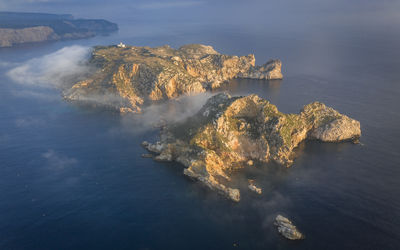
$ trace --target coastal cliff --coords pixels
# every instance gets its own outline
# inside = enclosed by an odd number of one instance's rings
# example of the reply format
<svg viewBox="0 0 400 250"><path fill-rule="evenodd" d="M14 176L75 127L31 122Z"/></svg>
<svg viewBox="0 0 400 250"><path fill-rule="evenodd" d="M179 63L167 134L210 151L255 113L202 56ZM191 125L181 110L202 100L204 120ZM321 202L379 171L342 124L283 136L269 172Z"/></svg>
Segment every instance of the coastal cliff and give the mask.
<svg viewBox="0 0 400 250"><path fill-rule="evenodd" d="M277 107L256 95L251 95L243 97L232 97L227 94L219 94L210 98L199 112L183 122L166 126L161 129L160 141L153 143L143 142L143 147L157 155L153 159L160 161L175 161L185 165L184 174L203 183L211 189L218 191L234 201L240 201L240 190L232 186L230 174L246 167L253 167L253 162L262 164L272 161L287 167L291 166L293 162L293 151L303 140L319 140L325 142L337 142L351 140L357 140L361 135L360 123L319 102L314 102L304 106L298 114L285 114L278 111Z"/></svg>
<svg viewBox="0 0 400 250"><path fill-rule="evenodd" d="M59 36L56 34L52 28L45 26L36 26L38 27L33 27L18 29L8 29L0 28L0 47L9 47L15 44L20 44L30 42L36 42L51 41L58 40Z"/></svg>
<svg viewBox="0 0 400 250"><path fill-rule="evenodd" d="M70 15L61 15L41 13L30 13L8 12L0 12L0 47L10 47L19 44L61 40L72 39L78 39L92 37L99 34L107 34L118 30L118 26L115 24L105 20L99 19L75 19Z"/></svg>
<svg viewBox="0 0 400 250"><path fill-rule="evenodd" d="M182 46L178 50L167 46L152 48L148 47L122 46L99 46L94 48L89 65L97 70L87 78L77 83L63 93L64 98L68 100L103 105L122 112L129 112L140 113L144 105L185 95L190 95L200 93L220 87L222 83L234 78L273 79L282 79L281 69L282 63L278 60L272 60L260 66L255 66L255 55L239 56L223 55L214 50L211 46L196 44Z"/></svg>

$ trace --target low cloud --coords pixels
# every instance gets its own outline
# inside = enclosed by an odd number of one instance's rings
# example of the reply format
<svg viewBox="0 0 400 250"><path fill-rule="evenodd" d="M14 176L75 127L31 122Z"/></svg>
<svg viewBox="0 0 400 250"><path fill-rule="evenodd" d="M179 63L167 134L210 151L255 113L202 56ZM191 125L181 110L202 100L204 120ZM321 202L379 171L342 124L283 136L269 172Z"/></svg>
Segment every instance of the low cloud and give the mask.
<svg viewBox="0 0 400 250"><path fill-rule="evenodd" d="M284 195L277 191L274 191L269 194L269 198L265 200L261 200L256 202L254 202L253 207L258 210L259 213L261 217L265 217L262 223L263 228L268 228L272 225L275 218L278 214L284 214L285 216L285 212L289 209L291 205L291 201L290 198Z"/></svg>
<svg viewBox="0 0 400 250"><path fill-rule="evenodd" d="M214 94L210 93L203 93L198 95L188 96L182 96L176 99L171 100L165 103L152 105L144 108L142 116L139 120L146 126L152 124L156 123L162 120L162 122L171 123L179 122L184 120L190 116L194 115L206 102Z"/></svg>
<svg viewBox="0 0 400 250"><path fill-rule="evenodd" d="M5 68L13 66L17 65L15 64L17 63L13 63L5 61L0 60L0 68Z"/></svg>
<svg viewBox="0 0 400 250"><path fill-rule="evenodd" d="M153 129L161 124L169 124L183 121L194 114L206 103L207 99L213 95L212 93L204 93L192 96L182 96L176 99L170 100L161 104L155 104L144 108L142 114L137 115L137 114L123 116L121 127L115 128L109 131L114 134L127 133L134 133L132 134L141 133Z"/></svg>
<svg viewBox="0 0 400 250"><path fill-rule="evenodd" d="M7 72L7 76L17 83L33 86L41 87L64 88L68 86L78 79L81 76L89 72L90 70L86 65L87 59L91 50L87 47L79 46L68 46L70 47L65 47L53 53L37 58L29 60L14 68Z"/></svg>
<svg viewBox="0 0 400 250"><path fill-rule="evenodd" d="M16 97L25 98L30 98L43 100L48 101L58 101L61 99L60 98L59 94L52 93L40 91L41 90L11 90L11 94Z"/></svg>

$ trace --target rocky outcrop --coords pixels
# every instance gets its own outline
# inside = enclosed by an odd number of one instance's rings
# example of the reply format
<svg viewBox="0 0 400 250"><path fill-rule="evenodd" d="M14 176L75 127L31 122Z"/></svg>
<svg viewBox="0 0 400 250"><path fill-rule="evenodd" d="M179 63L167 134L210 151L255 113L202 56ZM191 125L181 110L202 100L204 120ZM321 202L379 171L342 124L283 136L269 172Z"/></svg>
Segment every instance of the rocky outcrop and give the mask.
<svg viewBox="0 0 400 250"><path fill-rule="evenodd" d="M249 183L248 188L252 191L258 194L262 194L262 189L256 186L255 181L253 180L249 180Z"/></svg>
<svg viewBox="0 0 400 250"><path fill-rule="evenodd" d="M248 72L243 73L239 73L237 77L240 78L261 79L269 80L278 79L282 79L283 77L281 72L282 64L280 60L271 60L264 64L264 65L252 67Z"/></svg>
<svg viewBox="0 0 400 250"><path fill-rule="evenodd" d="M157 155L154 160L165 161L177 161L185 166L184 174L203 183L210 188L224 194L235 202L240 200L240 190L232 186L230 174L257 163L266 163L272 161L284 166L289 167L293 162L293 151L299 143L307 139L314 139L326 142L336 142L348 140L355 140L361 136L360 123L319 102L315 102L304 106L299 114L285 114L278 111L277 107L256 95L251 95L243 97L232 97L226 94L219 94L210 98L197 114L180 123L162 127L160 141L153 143L144 142L143 146Z"/></svg>
<svg viewBox="0 0 400 250"><path fill-rule="evenodd" d="M282 79L281 68L282 63L278 60L272 60L261 66L255 66L255 55L241 56L233 56L220 54L210 46L195 44L182 46L178 50L167 46L152 48L148 47L120 46L95 47L92 54L89 64L98 70L86 79L73 85L71 89L64 91L64 96L66 100L85 102L103 105L111 107L122 112L131 112L140 113L143 106L149 103L175 98L184 95L190 95L200 93L210 89L218 88L223 83L233 78Z"/></svg>
<svg viewBox="0 0 400 250"><path fill-rule="evenodd" d="M289 219L281 215L277 215L277 216L274 223L277 226L278 232L286 238L291 240L295 240L304 239L305 237L296 227Z"/></svg>

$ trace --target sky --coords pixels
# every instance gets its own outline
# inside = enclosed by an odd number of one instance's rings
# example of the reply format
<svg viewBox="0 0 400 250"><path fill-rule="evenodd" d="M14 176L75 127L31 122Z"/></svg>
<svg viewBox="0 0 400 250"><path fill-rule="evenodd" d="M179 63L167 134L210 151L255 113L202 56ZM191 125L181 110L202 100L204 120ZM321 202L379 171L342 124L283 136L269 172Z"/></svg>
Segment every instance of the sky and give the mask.
<svg viewBox="0 0 400 250"><path fill-rule="evenodd" d="M141 17L145 16L153 18L172 17L176 19L188 17L195 20L205 18L213 20L225 20L241 22L250 21L259 21L264 20L269 16L274 18L299 19L306 22L307 16L312 22L313 17L321 17L332 18L345 17L345 20L336 19L343 22L347 20L364 22L366 18L372 19L376 22L382 22L388 24L391 22L399 23L400 18L398 14L400 10L400 1L396 0L354 0L350 1L344 0L282 0L278 1L258 0L251 0L247 1L237 0L153 0L115 0L111 1L99 0L0 0L0 10L5 11L21 11L44 12L62 13L66 12L81 17L105 17L111 19L116 16L135 15ZM164 14L160 17L160 12ZM309 13L314 13L311 17Z"/></svg>
<svg viewBox="0 0 400 250"><path fill-rule="evenodd" d="M141 34L157 32L172 33L182 31L190 31L195 32L201 29L211 29L216 26L243 32L248 31L254 33L263 33L267 32L273 34L296 37L302 36L312 38L314 33L319 34L326 32L335 32L342 31L351 36L361 37L371 33L378 39L384 39L389 32L400 41L400 0L278 0L160 0L32 0L0 0L0 11L9 11L41 12L67 14L71 14L78 18L102 18L118 23L122 32L140 32Z"/></svg>

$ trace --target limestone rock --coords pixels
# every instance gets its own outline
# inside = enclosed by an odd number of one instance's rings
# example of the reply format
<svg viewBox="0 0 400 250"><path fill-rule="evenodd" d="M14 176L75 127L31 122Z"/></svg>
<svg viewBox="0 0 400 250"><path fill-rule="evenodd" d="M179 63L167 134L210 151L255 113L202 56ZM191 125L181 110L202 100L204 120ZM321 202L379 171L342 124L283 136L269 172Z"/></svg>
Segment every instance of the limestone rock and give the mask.
<svg viewBox="0 0 400 250"><path fill-rule="evenodd" d="M299 143L307 139L315 139L323 141L332 142L347 140L357 140L361 135L360 123L319 102L315 102L307 105L297 114L285 114L278 111L277 107L256 95L251 95L243 97L232 97L226 94L217 94L209 99L205 105L196 114L182 122L164 126L161 130L160 141L153 143L143 142L144 147L157 154L156 160L177 161L185 166L184 174L192 178L203 182L206 186L223 194L235 201L240 201L240 191L232 185L230 176L232 172L240 171L244 166L251 167L254 161L261 163L273 161L288 168L293 162L293 151ZM249 185L250 189L256 192L262 191L253 185Z"/></svg>
<svg viewBox="0 0 400 250"><path fill-rule="evenodd" d="M248 188L252 191L258 194L262 194L262 189L256 186L254 180L249 180L249 183Z"/></svg>
<svg viewBox="0 0 400 250"><path fill-rule="evenodd" d="M189 95L201 93L207 90L218 88L223 83L233 78L282 79L281 68L282 63L278 60L273 60L261 66L255 66L255 55L239 56L223 55L214 50L211 46L196 44L189 44L176 49L166 46L153 48L147 47L126 46L122 48L117 46L99 46L94 48L89 65L96 69L94 73L63 92L63 96L66 100L92 103L92 102L113 108L122 112L131 112L140 113L143 105L157 101L176 98L182 95Z"/></svg>
<svg viewBox="0 0 400 250"><path fill-rule="evenodd" d="M271 60L263 65L259 66L252 67L248 72L240 73L238 77L242 78L261 79L271 80L272 79L282 79L283 77L281 71L282 66L282 62L279 60Z"/></svg>
<svg viewBox="0 0 400 250"><path fill-rule="evenodd" d="M287 218L282 216L283 215L277 215L277 216L274 223L277 227L279 233L281 234L286 238L292 240L296 240L303 239L305 238L303 234L300 232L298 230L294 224Z"/></svg>

